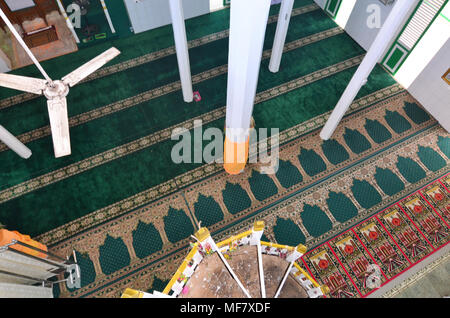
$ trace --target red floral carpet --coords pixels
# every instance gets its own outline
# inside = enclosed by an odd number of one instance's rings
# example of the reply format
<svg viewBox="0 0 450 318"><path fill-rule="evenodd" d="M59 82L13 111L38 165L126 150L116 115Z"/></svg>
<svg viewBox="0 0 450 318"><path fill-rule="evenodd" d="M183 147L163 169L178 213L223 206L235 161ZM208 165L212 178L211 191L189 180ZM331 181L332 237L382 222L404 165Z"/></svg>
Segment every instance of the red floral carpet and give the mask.
<svg viewBox="0 0 450 318"><path fill-rule="evenodd" d="M321 284L326 284L330 289L330 297L334 298L347 297L366 297L378 289L371 285L367 268L370 264L379 265L379 277L380 281L379 288L447 245L450 239L450 173L440 179L435 181L370 218L332 239L305 254L302 260L310 274Z"/></svg>

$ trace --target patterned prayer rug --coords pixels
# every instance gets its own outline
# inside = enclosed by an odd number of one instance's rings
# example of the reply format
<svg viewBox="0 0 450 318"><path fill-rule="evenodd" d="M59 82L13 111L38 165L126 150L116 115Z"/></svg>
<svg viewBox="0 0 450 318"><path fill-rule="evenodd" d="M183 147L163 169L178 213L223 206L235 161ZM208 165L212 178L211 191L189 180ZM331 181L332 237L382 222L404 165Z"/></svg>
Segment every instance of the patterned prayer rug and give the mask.
<svg viewBox="0 0 450 318"><path fill-rule="evenodd" d="M305 266L313 277L330 288L330 297L366 297L399 275L447 245L450 239L449 233L450 193L447 187L450 180L450 174L431 183L425 187L341 234L304 255L300 263ZM368 265L376 264L379 269L376 285L372 285L368 282L371 273L367 272Z"/></svg>

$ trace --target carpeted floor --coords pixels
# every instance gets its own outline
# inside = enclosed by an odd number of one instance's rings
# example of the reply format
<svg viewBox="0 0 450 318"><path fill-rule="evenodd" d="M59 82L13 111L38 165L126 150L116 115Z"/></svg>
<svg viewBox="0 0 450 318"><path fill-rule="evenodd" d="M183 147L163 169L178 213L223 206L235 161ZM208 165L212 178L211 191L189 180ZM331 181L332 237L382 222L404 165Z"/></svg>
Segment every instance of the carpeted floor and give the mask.
<svg viewBox="0 0 450 318"><path fill-rule="evenodd" d="M302 258L300 262L319 283L329 286L331 297L367 297L400 275L448 245L449 236L450 207L449 203L450 193L449 188L450 174L441 179L433 182L420 190L405 198L307 253ZM370 276L366 269L369 264L377 264L379 269L377 285L373 286L368 281ZM424 288L418 294L428 297L435 297L436 293L434 289ZM437 289L441 289L445 283L444 276L442 280L435 280Z"/></svg>
<svg viewBox="0 0 450 318"><path fill-rule="evenodd" d="M365 52L310 0L297 0L288 35L286 49L279 74L268 72L268 60L275 31L278 6L272 7L266 38L254 115L257 127L278 127L280 131L280 167L276 175L261 175L257 164L250 164L242 175L232 177L225 174L221 166L214 164L174 164L169 156L175 142L169 138L174 127L193 128L193 119L202 119L205 127L223 127L225 117L229 10L223 10L187 21L194 89L202 95L202 102L185 104L182 100L170 26L129 37L105 42L44 63L51 76L59 78L113 44L123 52L116 60L70 91L68 98L73 155L60 159L54 159L45 100L1 88L0 123L15 134L33 150L33 157L29 161L18 160L15 154L0 145L0 222L10 229L26 233L49 245L56 254L67 255L75 248L82 273L82 288L78 290L55 289L57 295L68 297L117 297L127 286L142 290L162 290L188 250L188 237L196 230L198 220L220 238L250 225L255 219L265 219L267 226L266 237L272 241L292 245L304 243L312 249L449 172L450 137L389 74L377 66L331 141L323 142L317 135L360 62ZM14 73L37 76L37 71L29 66Z"/></svg>

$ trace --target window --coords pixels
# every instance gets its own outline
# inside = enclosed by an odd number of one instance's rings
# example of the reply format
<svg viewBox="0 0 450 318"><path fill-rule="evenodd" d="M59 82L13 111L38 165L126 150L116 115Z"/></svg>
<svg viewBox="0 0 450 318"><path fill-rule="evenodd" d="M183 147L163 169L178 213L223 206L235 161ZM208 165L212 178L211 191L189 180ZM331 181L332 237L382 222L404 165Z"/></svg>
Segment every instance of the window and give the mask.
<svg viewBox="0 0 450 318"><path fill-rule="evenodd" d="M12 12L36 6L33 0L5 0L6 3L9 8Z"/></svg>
<svg viewBox="0 0 450 318"><path fill-rule="evenodd" d="M328 0L325 6L325 11L329 13L333 18L336 18L337 14L341 4L342 0Z"/></svg>
<svg viewBox="0 0 450 318"><path fill-rule="evenodd" d="M421 0L419 3L414 12L390 49L383 61L383 66L393 74L397 74L396 73L420 40L434 20L438 15L448 0Z"/></svg>
<svg viewBox="0 0 450 318"><path fill-rule="evenodd" d="M401 44L409 50L413 48L432 21L444 3L444 0L430 0L428 1L424 1L418 8L412 19L409 22L407 26L404 30L399 40L400 44Z"/></svg>

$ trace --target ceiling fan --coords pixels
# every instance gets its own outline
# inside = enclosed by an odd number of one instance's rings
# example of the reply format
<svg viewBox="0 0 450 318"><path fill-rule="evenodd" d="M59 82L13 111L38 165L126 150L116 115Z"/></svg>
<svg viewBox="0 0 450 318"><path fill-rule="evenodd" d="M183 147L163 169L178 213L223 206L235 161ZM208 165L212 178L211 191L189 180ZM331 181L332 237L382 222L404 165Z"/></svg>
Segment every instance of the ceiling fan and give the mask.
<svg viewBox="0 0 450 318"><path fill-rule="evenodd" d="M47 74L23 40L2 10L0 8L0 15L7 25L17 40L46 79L40 79L9 74L0 73L0 86L40 95L44 95L47 99L48 110L55 156L56 158L66 156L71 154L71 150L68 115L67 108L67 101L66 97L69 92L69 88L74 86L114 58L120 54L120 51L113 47L101 54L64 77L60 80L53 81Z"/></svg>

